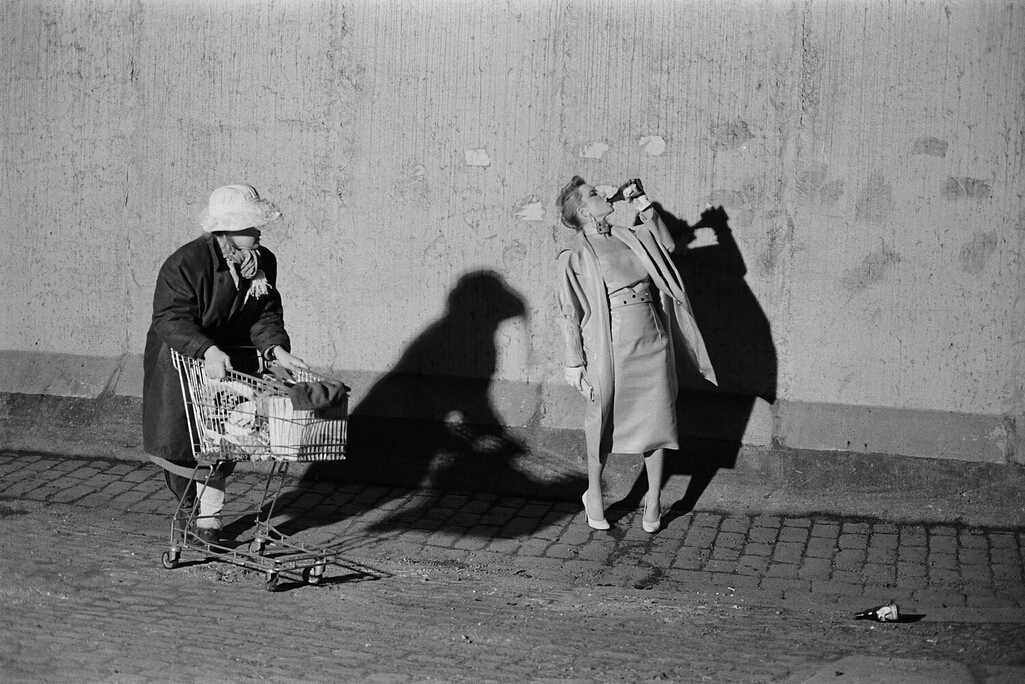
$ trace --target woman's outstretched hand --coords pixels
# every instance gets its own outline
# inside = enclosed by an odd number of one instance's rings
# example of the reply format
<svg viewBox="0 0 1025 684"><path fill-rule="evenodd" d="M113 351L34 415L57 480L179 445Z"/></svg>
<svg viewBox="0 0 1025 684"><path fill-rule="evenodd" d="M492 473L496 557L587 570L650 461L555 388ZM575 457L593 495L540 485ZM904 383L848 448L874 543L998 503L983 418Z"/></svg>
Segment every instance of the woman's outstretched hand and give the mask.
<svg viewBox="0 0 1025 684"><path fill-rule="evenodd" d="M229 356L221 350L215 345L211 345L204 353L204 370L207 376L214 380L221 380L226 376L226 372L233 369Z"/></svg>
<svg viewBox="0 0 1025 684"><path fill-rule="evenodd" d="M309 366L300 358L278 347L276 350L275 357L282 367L289 371L304 370L308 370Z"/></svg>

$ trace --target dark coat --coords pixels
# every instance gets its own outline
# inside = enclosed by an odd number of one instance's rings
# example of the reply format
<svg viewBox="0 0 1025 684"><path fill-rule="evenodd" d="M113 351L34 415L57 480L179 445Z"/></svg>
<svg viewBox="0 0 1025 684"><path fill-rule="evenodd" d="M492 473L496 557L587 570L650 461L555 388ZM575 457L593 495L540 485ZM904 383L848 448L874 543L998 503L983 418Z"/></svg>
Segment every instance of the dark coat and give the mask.
<svg viewBox="0 0 1025 684"><path fill-rule="evenodd" d="M148 332L144 357L143 411L143 446L147 453L176 462L191 462L193 456L180 379L172 364L169 349L174 349L188 357L201 358L209 347L215 344L219 347L255 346L261 353L277 344L290 352L290 341L284 327L281 298L275 286L260 298L246 297L250 281L241 279L237 288L214 235L206 234L181 247L165 261L158 274L154 295L152 324ZM260 267L273 287L276 283L276 259L269 250L259 247Z"/></svg>

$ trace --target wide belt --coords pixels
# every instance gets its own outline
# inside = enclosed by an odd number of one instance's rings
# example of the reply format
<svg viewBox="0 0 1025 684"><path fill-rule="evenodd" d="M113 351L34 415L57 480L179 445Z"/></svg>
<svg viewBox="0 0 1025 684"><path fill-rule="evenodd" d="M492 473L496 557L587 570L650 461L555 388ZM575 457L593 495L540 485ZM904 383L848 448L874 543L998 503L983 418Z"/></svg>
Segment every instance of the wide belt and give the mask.
<svg viewBox="0 0 1025 684"><path fill-rule="evenodd" d="M614 309L629 305L649 303L653 302L653 296L649 288L638 291L624 291L618 292L609 298L610 309Z"/></svg>

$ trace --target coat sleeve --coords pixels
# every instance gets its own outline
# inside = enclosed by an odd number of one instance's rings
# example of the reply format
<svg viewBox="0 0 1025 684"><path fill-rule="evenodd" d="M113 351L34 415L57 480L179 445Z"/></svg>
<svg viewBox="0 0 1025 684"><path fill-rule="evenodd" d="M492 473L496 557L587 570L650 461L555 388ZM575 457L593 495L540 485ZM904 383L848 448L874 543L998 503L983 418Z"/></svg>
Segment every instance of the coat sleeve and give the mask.
<svg viewBox="0 0 1025 684"><path fill-rule="evenodd" d="M257 316L250 330L250 338L262 355L269 348L280 345L287 351L291 351L290 340L285 329L284 322L282 299L276 285L277 266L275 257L270 251L263 251L261 255L261 265L268 280L272 287L268 293L257 300L258 311Z"/></svg>
<svg viewBox="0 0 1025 684"><path fill-rule="evenodd" d="M559 322L565 345L564 365L568 367L583 366L585 362L583 347L582 329L590 311L579 280L579 275L574 266L576 259L572 251L566 250L558 254L559 274L558 290Z"/></svg>
<svg viewBox="0 0 1025 684"><path fill-rule="evenodd" d="M190 269L184 260L172 256L163 265L159 271L154 293L153 316L153 330L168 346L189 357L200 358L214 342L204 331L201 324L198 278L203 277Z"/></svg>
<svg viewBox="0 0 1025 684"><path fill-rule="evenodd" d="M644 213L650 213L649 218L642 218L642 224L669 253L674 252L676 247L675 242L669 230L655 208L652 208Z"/></svg>

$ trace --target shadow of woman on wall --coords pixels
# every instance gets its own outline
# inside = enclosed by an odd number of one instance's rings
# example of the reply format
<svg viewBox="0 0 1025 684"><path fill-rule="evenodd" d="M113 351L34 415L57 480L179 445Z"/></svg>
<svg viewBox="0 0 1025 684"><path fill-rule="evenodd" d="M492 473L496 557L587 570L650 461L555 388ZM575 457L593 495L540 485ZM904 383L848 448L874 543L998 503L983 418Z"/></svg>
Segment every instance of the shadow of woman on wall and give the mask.
<svg viewBox="0 0 1025 684"><path fill-rule="evenodd" d="M778 362L768 319L746 281L747 267L729 226L729 218L723 207L708 208L693 226L658 207L659 211L679 247L673 257L681 275L718 380L718 387L692 374L681 374L677 411L681 450L675 455L666 455L665 476L686 475L690 477L685 495L666 512L665 521L693 511L700 497L721 468L733 469L757 398L773 403L776 399ZM638 505L647 486L639 480L625 502L630 506ZM708 239L710 230L716 239Z"/></svg>
<svg viewBox="0 0 1025 684"><path fill-rule="evenodd" d="M347 460L310 464L301 483L311 487L317 482L379 484L389 487L427 487L451 492L468 491L558 499L568 488L581 487L571 474L541 482L516 467L515 459L525 448L505 430L491 403L492 378L497 368L496 331L504 321L527 316L524 300L497 272L482 270L463 274L450 292L444 314L418 335L389 372L377 381L350 412ZM374 525L376 530L424 526L425 510L403 506ZM366 508L392 508L382 499L366 502ZM323 518L313 524L326 524Z"/></svg>

